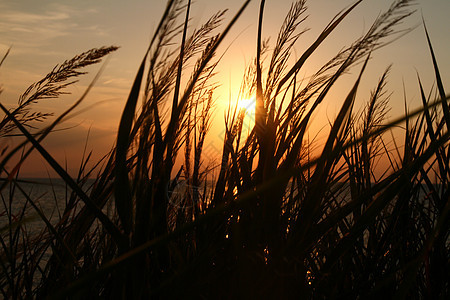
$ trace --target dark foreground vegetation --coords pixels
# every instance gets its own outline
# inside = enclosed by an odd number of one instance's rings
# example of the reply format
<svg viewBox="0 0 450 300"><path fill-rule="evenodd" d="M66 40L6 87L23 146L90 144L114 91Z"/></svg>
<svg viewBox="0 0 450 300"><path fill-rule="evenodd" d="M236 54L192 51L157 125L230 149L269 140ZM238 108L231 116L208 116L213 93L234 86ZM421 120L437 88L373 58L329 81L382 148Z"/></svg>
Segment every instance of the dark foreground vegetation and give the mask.
<svg viewBox="0 0 450 300"><path fill-rule="evenodd" d="M0 166L2 218L0 237L0 293L6 299L98 297L112 299L182 298L269 299L369 299L374 298L449 299L449 206L450 150L449 146L450 110L430 41L426 35L435 72L436 88L428 90L418 83L422 106L393 121L386 121L389 93L386 89L389 67L375 84L367 105L360 109L354 108L355 96L372 52L390 41L404 19L411 14L410 1L398 1L376 19L365 35L338 53L307 79L298 75L311 55L359 2L338 14L296 61L290 57L295 43L301 37L306 8L304 0L292 4L274 45L268 45L261 36L265 3L261 0L256 56L244 75L241 96L256 95L256 111L253 129L248 133L243 131L244 111L231 106L226 115L222 152L216 165L208 165L204 151L205 138L211 126L218 47L249 2L243 6L221 33L215 33L225 15L218 13L196 30L188 30L190 1L170 1L138 71L121 118L115 146L95 168L88 168L89 154L82 163L78 177L73 180L40 144L83 100L84 96L46 128L38 130L31 126L49 115L31 111L31 105L44 99L57 97L82 73L81 68L98 62L116 47L94 49L65 62L27 90L20 98L17 108L10 109L0 106L5 115L0 124L0 140L11 132L22 133L27 141L13 149L2 146ZM39 199L33 199L21 188L20 164L5 164L19 153L24 161L31 150L38 151L66 183L70 192L56 219L49 220L40 209ZM325 99L330 97L330 87L352 67L360 72L346 98L332 97L342 105L323 145L312 145L308 137L308 128L313 114ZM28 215L40 215L42 230L37 231L29 225ZM391 132L398 125L402 126L403 141L391 142ZM22 208L12 212L17 195L27 198ZM379 172L379 161L389 162L386 172ZM321 155L312 156L312 146L321 148ZM183 161L181 169L174 161Z"/></svg>

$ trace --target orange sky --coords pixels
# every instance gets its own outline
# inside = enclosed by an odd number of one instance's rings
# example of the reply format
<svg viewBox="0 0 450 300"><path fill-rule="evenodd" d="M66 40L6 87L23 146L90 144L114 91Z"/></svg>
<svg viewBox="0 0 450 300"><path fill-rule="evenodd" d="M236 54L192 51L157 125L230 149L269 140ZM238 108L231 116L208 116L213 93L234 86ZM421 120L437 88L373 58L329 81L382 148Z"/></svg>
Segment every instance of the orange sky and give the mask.
<svg viewBox="0 0 450 300"><path fill-rule="evenodd" d="M122 108L141 59L165 6L165 1L105 1L26 1L1 1L0 6L0 53L1 57L12 46L10 54L0 69L0 83L4 91L0 96L0 101L7 107L14 107L20 94L31 84L44 76L57 64L91 48L107 45L116 45L121 47L110 59L99 81L80 109L95 106L65 122L60 128L75 127L70 129L53 133L44 143L49 152L63 165L67 164L73 175L78 168L89 128L88 149L93 149L94 161L107 152L113 144ZM419 105L416 71L420 73L424 86L429 88L434 81L432 66L421 21L423 15L429 31L444 80L444 86L450 87L450 60L447 53L450 48L450 38L448 34L450 1L444 0L420 0L415 7L418 11L406 21L403 28L419 25L415 30L394 43L376 52L367 69L359 96L361 103L368 98L369 93L386 67L393 63L388 88L392 95L390 116L394 117L403 114L403 81L406 87L411 108ZM224 45L230 46L219 65L216 79L221 85L216 94L216 112L208 146L211 151L223 147L215 142L223 130L223 110L229 98L236 99L244 66L254 57L256 40L256 27L259 2L253 1L225 40ZM392 1L364 1L340 26L312 57L308 66L312 71L333 56L336 52L363 34L371 24L377 15L387 9ZM303 25L311 29L296 43L297 56L310 44L336 13L354 2L352 1L315 0L308 2L308 19ZM216 11L228 8L227 21L238 9L243 1L215 1L199 0L194 2L192 10L193 26L198 25ZM84 90L98 69L99 65L89 69L90 74L71 89L72 95L59 99L42 101L36 106L37 110L59 113L71 105ZM273 41L291 2L267 0L263 30L265 37L271 36ZM46 166L37 155L33 155L22 169L22 175L26 177L46 176ZM336 115L337 106L329 102L324 104L315 120L316 128L320 128ZM353 80L344 80L335 87L336 96L345 93ZM358 70L355 69L347 78L352 79ZM12 138L0 142L15 143ZM224 46L218 52L226 51Z"/></svg>

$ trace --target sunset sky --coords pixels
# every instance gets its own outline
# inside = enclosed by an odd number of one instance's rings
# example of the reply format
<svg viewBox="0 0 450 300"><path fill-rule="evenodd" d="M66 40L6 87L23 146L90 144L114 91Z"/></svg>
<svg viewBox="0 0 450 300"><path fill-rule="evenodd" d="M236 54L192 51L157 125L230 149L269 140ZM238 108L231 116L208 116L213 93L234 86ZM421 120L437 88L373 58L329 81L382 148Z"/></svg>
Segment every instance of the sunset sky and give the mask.
<svg viewBox="0 0 450 300"><path fill-rule="evenodd" d="M107 152L113 144L121 112L140 62L165 7L165 1L143 1L96 0L64 1L6 0L0 2L0 58L11 47L10 53L0 70L0 84L3 89L0 99L1 103L10 108L14 107L20 94L31 84L45 76L57 64L91 48L113 45L120 46L119 50L112 54L100 79L79 110L90 108L62 124L59 128L73 128L57 132L47 138L44 144L52 155L64 165L65 158L71 171L78 168L89 128L88 148L93 150L95 160ZM417 107L419 103L416 71L420 74L423 84L428 90L434 82L433 70L421 18L425 19L445 85L450 90L450 59L448 55L450 48L450 18L450 0L419 0L414 7L417 11L398 29L405 29L417 26L414 30L394 43L374 53L364 78L358 101L368 100L369 93L386 67L393 63L388 88L392 95L389 116L394 117L403 114L403 83L404 81L410 107ZM229 47L218 67L219 75L215 78L221 84L215 96L216 102L215 116L211 135L219 136L223 127L223 110L230 97L235 99L241 81L243 69L255 55L256 31L259 1L252 1L219 50L220 55ZM311 60L310 69L319 66L366 31L378 15L386 10L392 0L372 1L367 0L361 3L322 46ZM312 0L307 3L309 16L302 28L311 28L297 41L296 52L298 57L313 41L335 14L355 2L344 0ZM198 0L193 2L192 13L192 26L198 26L218 10L229 9L226 15L226 24L243 3L239 0L219 1ZM101 65L95 65L80 83L70 89L72 95L58 99L41 101L35 108L41 111L59 113L72 104L85 89ZM291 1L275 1L267 0L263 33L265 37L271 36L272 46ZM28 177L45 176L45 166L35 154L22 170L22 175ZM347 92L354 81L354 75L359 71L356 67L337 88L336 95ZM324 103L322 120L332 120L338 110L336 104ZM5 141L12 144L16 141L11 138Z"/></svg>

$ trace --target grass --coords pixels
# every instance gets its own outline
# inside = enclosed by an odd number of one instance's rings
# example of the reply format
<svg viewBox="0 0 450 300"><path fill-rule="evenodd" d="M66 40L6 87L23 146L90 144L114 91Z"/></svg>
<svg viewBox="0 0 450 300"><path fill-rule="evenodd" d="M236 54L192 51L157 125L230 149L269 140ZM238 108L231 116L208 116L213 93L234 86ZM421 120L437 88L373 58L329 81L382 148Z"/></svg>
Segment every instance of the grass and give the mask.
<svg viewBox="0 0 450 300"><path fill-rule="evenodd" d="M221 160L216 166L205 166L204 142L211 124L218 59L216 53L224 38L249 3L245 2L222 32L216 33L225 13L218 12L204 24L189 34L191 1L171 0L168 4L138 71L123 112L114 148L93 168L87 169L90 155L86 153L77 178L71 178L60 164L41 145L42 140L77 107L84 96L46 128L38 131L32 124L49 116L45 113L31 113L28 104L59 96L73 78L82 74L79 68L95 63L117 47L94 49L64 63L28 89L20 99L16 109L9 110L0 105L5 114L0 127L0 138L16 130L25 136L27 141L13 149L2 149L1 166L2 192L1 263L0 291L4 298L79 298L84 297L121 298L376 298L386 295L392 298L446 298L449 294L449 177L449 107L430 39L426 33L438 89L430 90L428 96L418 77L422 106L393 121L386 120L390 94L386 90L389 68L382 74L365 107L358 111L354 107L357 91L373 51L390 43L403 20L412 14L410 1L396 1L385 13L380 15L366 33L315 72L308 82L296 76L309 58L361 1L338 14L295 62L289 57L303 32L299 28L305 21L306 1L296 1L288 12L272 51L262 37L265 1L260 2L256 58L246 71L241 90L242 95L256 95L255 123L249 134L242 132L245 112L230 106L226 115ZM55 222L44 215L37 202L23 190L19 166L33 149L37 150L68 186L67 198ZM347 70L360 67L359 75L345 98L318 157L313 158L307 130L313 114L330 93L331 88ZM391 149L388 136L397 124L404 124L404 142ZM31 207L43 222L42 231L32 232L28 226ZM10 171L5 164L20 151L22 160ZM19 210L12 209L19 193L27 199ZM377 176L381 159L390 162L386 171ZM182 168L176 169L176 159L183 160ZM188 72L192 74L188 80L181 80Z"/></svg>

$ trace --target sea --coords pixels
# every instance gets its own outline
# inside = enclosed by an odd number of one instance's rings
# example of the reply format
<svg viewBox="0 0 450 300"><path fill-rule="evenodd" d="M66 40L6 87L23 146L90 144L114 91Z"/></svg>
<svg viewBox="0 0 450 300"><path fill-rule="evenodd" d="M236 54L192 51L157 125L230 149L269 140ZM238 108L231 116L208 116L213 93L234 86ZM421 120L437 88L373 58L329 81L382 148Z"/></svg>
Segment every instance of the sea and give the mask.
<svg viewBox="0 0 450 300"><path fill-rule="evenodd" d="M14 184L10 183L1 182L1 186L5 185L0 194L0 232L8 231L11 226L15 227L20 224L29 231L34 232L40 231L45 225L40 216L38 210L53 224L59 220L70 197L71 190L63 180L58 178L25 178L16 181ZM94 180L89 178L85 185L87 190Z"/></svg>

